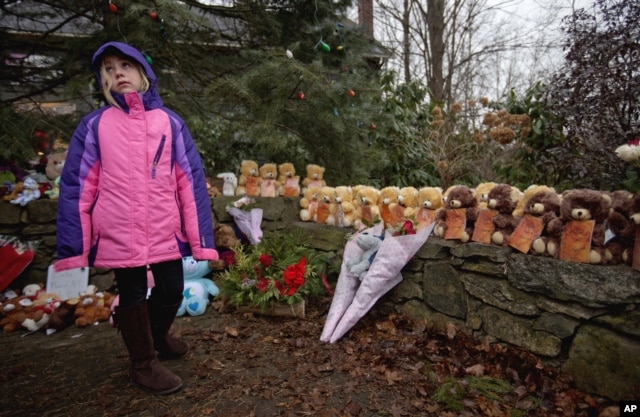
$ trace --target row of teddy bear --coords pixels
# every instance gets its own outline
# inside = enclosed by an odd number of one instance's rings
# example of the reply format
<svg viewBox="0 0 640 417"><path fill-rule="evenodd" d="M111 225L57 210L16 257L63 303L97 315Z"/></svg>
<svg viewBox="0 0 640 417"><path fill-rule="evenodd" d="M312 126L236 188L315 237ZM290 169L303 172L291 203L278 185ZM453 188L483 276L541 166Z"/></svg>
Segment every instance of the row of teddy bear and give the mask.
<svg viewBox="0 0 640 417"><path fill-rule="evenodd" d="M409 219L418 230L435 222L433 234L439 238L511 247L523 253L553 257L558 259L604 265L625 263L640 270L640 255L634 258L636 234L640 232L640 195L622 190L607 192L585 189L573 189L558 193L553 187L533 185L522 191L516 187L502 183L486 182L474 187L455 185L443 190L439 187L385 187L380 189L367 185L306 187L300 200L300 219L329 225L359 229L382 221L387 228L398 229Z"/></svg>

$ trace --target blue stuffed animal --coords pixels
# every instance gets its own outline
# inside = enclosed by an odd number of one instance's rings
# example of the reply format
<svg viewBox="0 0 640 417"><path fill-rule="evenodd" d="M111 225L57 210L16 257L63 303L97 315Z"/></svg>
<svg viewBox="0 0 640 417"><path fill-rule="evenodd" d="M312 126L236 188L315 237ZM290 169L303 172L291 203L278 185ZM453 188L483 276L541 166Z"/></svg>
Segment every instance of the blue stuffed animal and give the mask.
<svg viewBox="0 0 640 417"><path fill-rule="evenodd" d="M190 256L181 258L183 262L184 282L183 300L177 312L177 316L181 316L185 314L192 316L197 316L204 313L211 297L219 296L219 289L211 279L204 277L212 271L208 261L196 261Z"/></svg>

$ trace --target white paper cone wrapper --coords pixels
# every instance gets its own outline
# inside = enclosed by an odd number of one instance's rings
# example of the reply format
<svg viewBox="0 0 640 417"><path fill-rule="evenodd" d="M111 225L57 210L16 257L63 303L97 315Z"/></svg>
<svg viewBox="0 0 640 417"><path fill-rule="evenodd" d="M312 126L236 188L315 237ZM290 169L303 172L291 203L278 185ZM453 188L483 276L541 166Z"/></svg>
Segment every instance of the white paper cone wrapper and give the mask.
<svg viewBox="0 0 640 417"><path fill-rule="evenodd" d="M228 213L233 217L236 224L240 231L246 235L250 243L255 245L260 242L263 235L261 225L263 214L263 210L260 208L256 208L246 211L233 207L231 208L227 208Z"/></svg>

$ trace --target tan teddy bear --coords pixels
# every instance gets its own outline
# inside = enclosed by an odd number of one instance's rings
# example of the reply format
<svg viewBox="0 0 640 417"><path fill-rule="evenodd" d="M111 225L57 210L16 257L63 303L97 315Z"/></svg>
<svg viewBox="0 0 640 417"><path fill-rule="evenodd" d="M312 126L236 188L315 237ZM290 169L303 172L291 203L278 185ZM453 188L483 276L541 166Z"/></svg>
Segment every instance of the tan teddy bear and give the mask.
<svg viewBox="0 0 640 417"><path fill-rule="evenodd" d="M45 169L46 177L51 181L53 181L61 175L67 155L67 151L59 152L49 155Z"/></svg>
<svg viewBox="0 0 640 417"><path fill-rule="evenodd" d="M398 202L404 209L404 218L409 219L414 219L417 212L419 204L419 193L418 189L412 186L401 187L398 197Z"/></svg>
<svg viewBox="0 0 640 417"><path fill-rule="evenodd" d="M303 196L300 200L300 205L301 209L299 213L300 219L305 222L308 221L313 222L317 220L318 203L320 196L321 188L312 186L307 188L303 192Z"/></svg>
<svg viewBox="0 0 640 417"><path fill-rule="evenodd" d="M353 190L351 186L337 186L335 189L335 201L336 205L335 226L342 227L352 227L355 219L355 207L354 203Z"/></svg>
<svg viewBox="0 0 640 417"><path fill-rule="evenodd" d="M324 176L325 168L319 165L315 164L308 164L306 168L306 176L302 182L302 187L303 193L305 189L313 186L314 187L320 188L327 185Z"/></svg>
<svg viewBox="0 0 640 417"><path fill-rule="evenodd" d="M260 185L260 197L278 197L278 191L280 188L280 184L277 179L278 175L277 166L275 163L266 163L259 167Z"/></svg>
<svg viewBox="0 0 640 417"><path fill-rule="evenodd" d="M497 184L494 182L485 182L478 184L475 188L475 192L478 203L478 207L482 209L486 209L488 204L488 197L489 193Z"/></svg>
<svg viewBox="0 0 640 417"><path fill-rule="evenodd" d="M333 225L335 224L336 203L335 202L335 187L325 186L321 187L318 202L318 208L316 220L317 223Z"/></svg>
<svg viewBox="0 0 640 417"><path fill-rule="evenodd" d="M240 174L238 180L238 185L235 192L236 196L260 196L260 174L257 162L250 160L242 160L240 168Z"/></svg>
<svg viewBox="0 0 640 417"><path fill-rule="evenodd" d="M355 205L354 228L359 229L372 226L380 221L379 210L379 190L372 186L360 186L354 197Z"/></svg>
<svg viewBox="0 0 640 417"><path fill-rule="evenodd" d="M417 229L423 228L433 223L435 220L437 210L443 206L443 191L441 187L426 186L420 188L418 191L418 209L415 216L415 219L417 223Z"/></svg>
<svg viewBox="0 0 640 417"><path fill-rule="evenodd" d="M105 302L104 293L97 293L95 294L89 294L82 296L76 306L74 314L75 318L75 325L78 327L86 327L99 322L103 322L108 320L111 314L111 311L109 307Z"/></svg>
<svg viewBox="0 0 640 417"><path fill-rule="evenodd" d="M300 177L296 175L295 167L292 163L286 162L279 165L278 168L279 174L278 181L280 185L279 195L286 197L300 197Z"/></svg>
<svg viewBox="0 0 640 417"><path fill-rule="evenodd" d="M398 204L398 196L401 189L397 186L388 186L384 187L380 190L379 203L379 208L380 216L385 225L392 224L392 214L390 210L391 204Z"/></svg>

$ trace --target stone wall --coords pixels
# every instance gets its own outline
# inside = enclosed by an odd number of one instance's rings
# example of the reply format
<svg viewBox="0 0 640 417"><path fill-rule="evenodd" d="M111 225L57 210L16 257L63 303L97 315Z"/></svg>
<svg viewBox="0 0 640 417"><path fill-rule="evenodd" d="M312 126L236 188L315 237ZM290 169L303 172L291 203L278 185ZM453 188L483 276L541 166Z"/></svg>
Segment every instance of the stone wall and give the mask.
<svg viewBox="0 0 640 417"><path fill-rule="evenodd" d="M481 339L511 344L526 348L545 360L560 366L573 377L581 389L616 400L640 398L640 273L626 266L596 266L522 254L507 247L459 242L431 237L403 270L404 281L379 301L411 317L442 327L449 322ZM42 242L32 264L19 279L19 285L46 280L46 269L55 256L55 201L37 200L23 208L0 201L0 233L17 235L27 240L36 239ZM298 199L280 198L256 199L264 211L263 228L265 235L293 229L309 235L314 249L335 253L340 260L346 236L354 231L298 221ZM233 222L224 207L235 198L217 197L211 200L215 221L226 223ZM91 282L104 289L111 284L109 271L91 270Z"/></svg>

